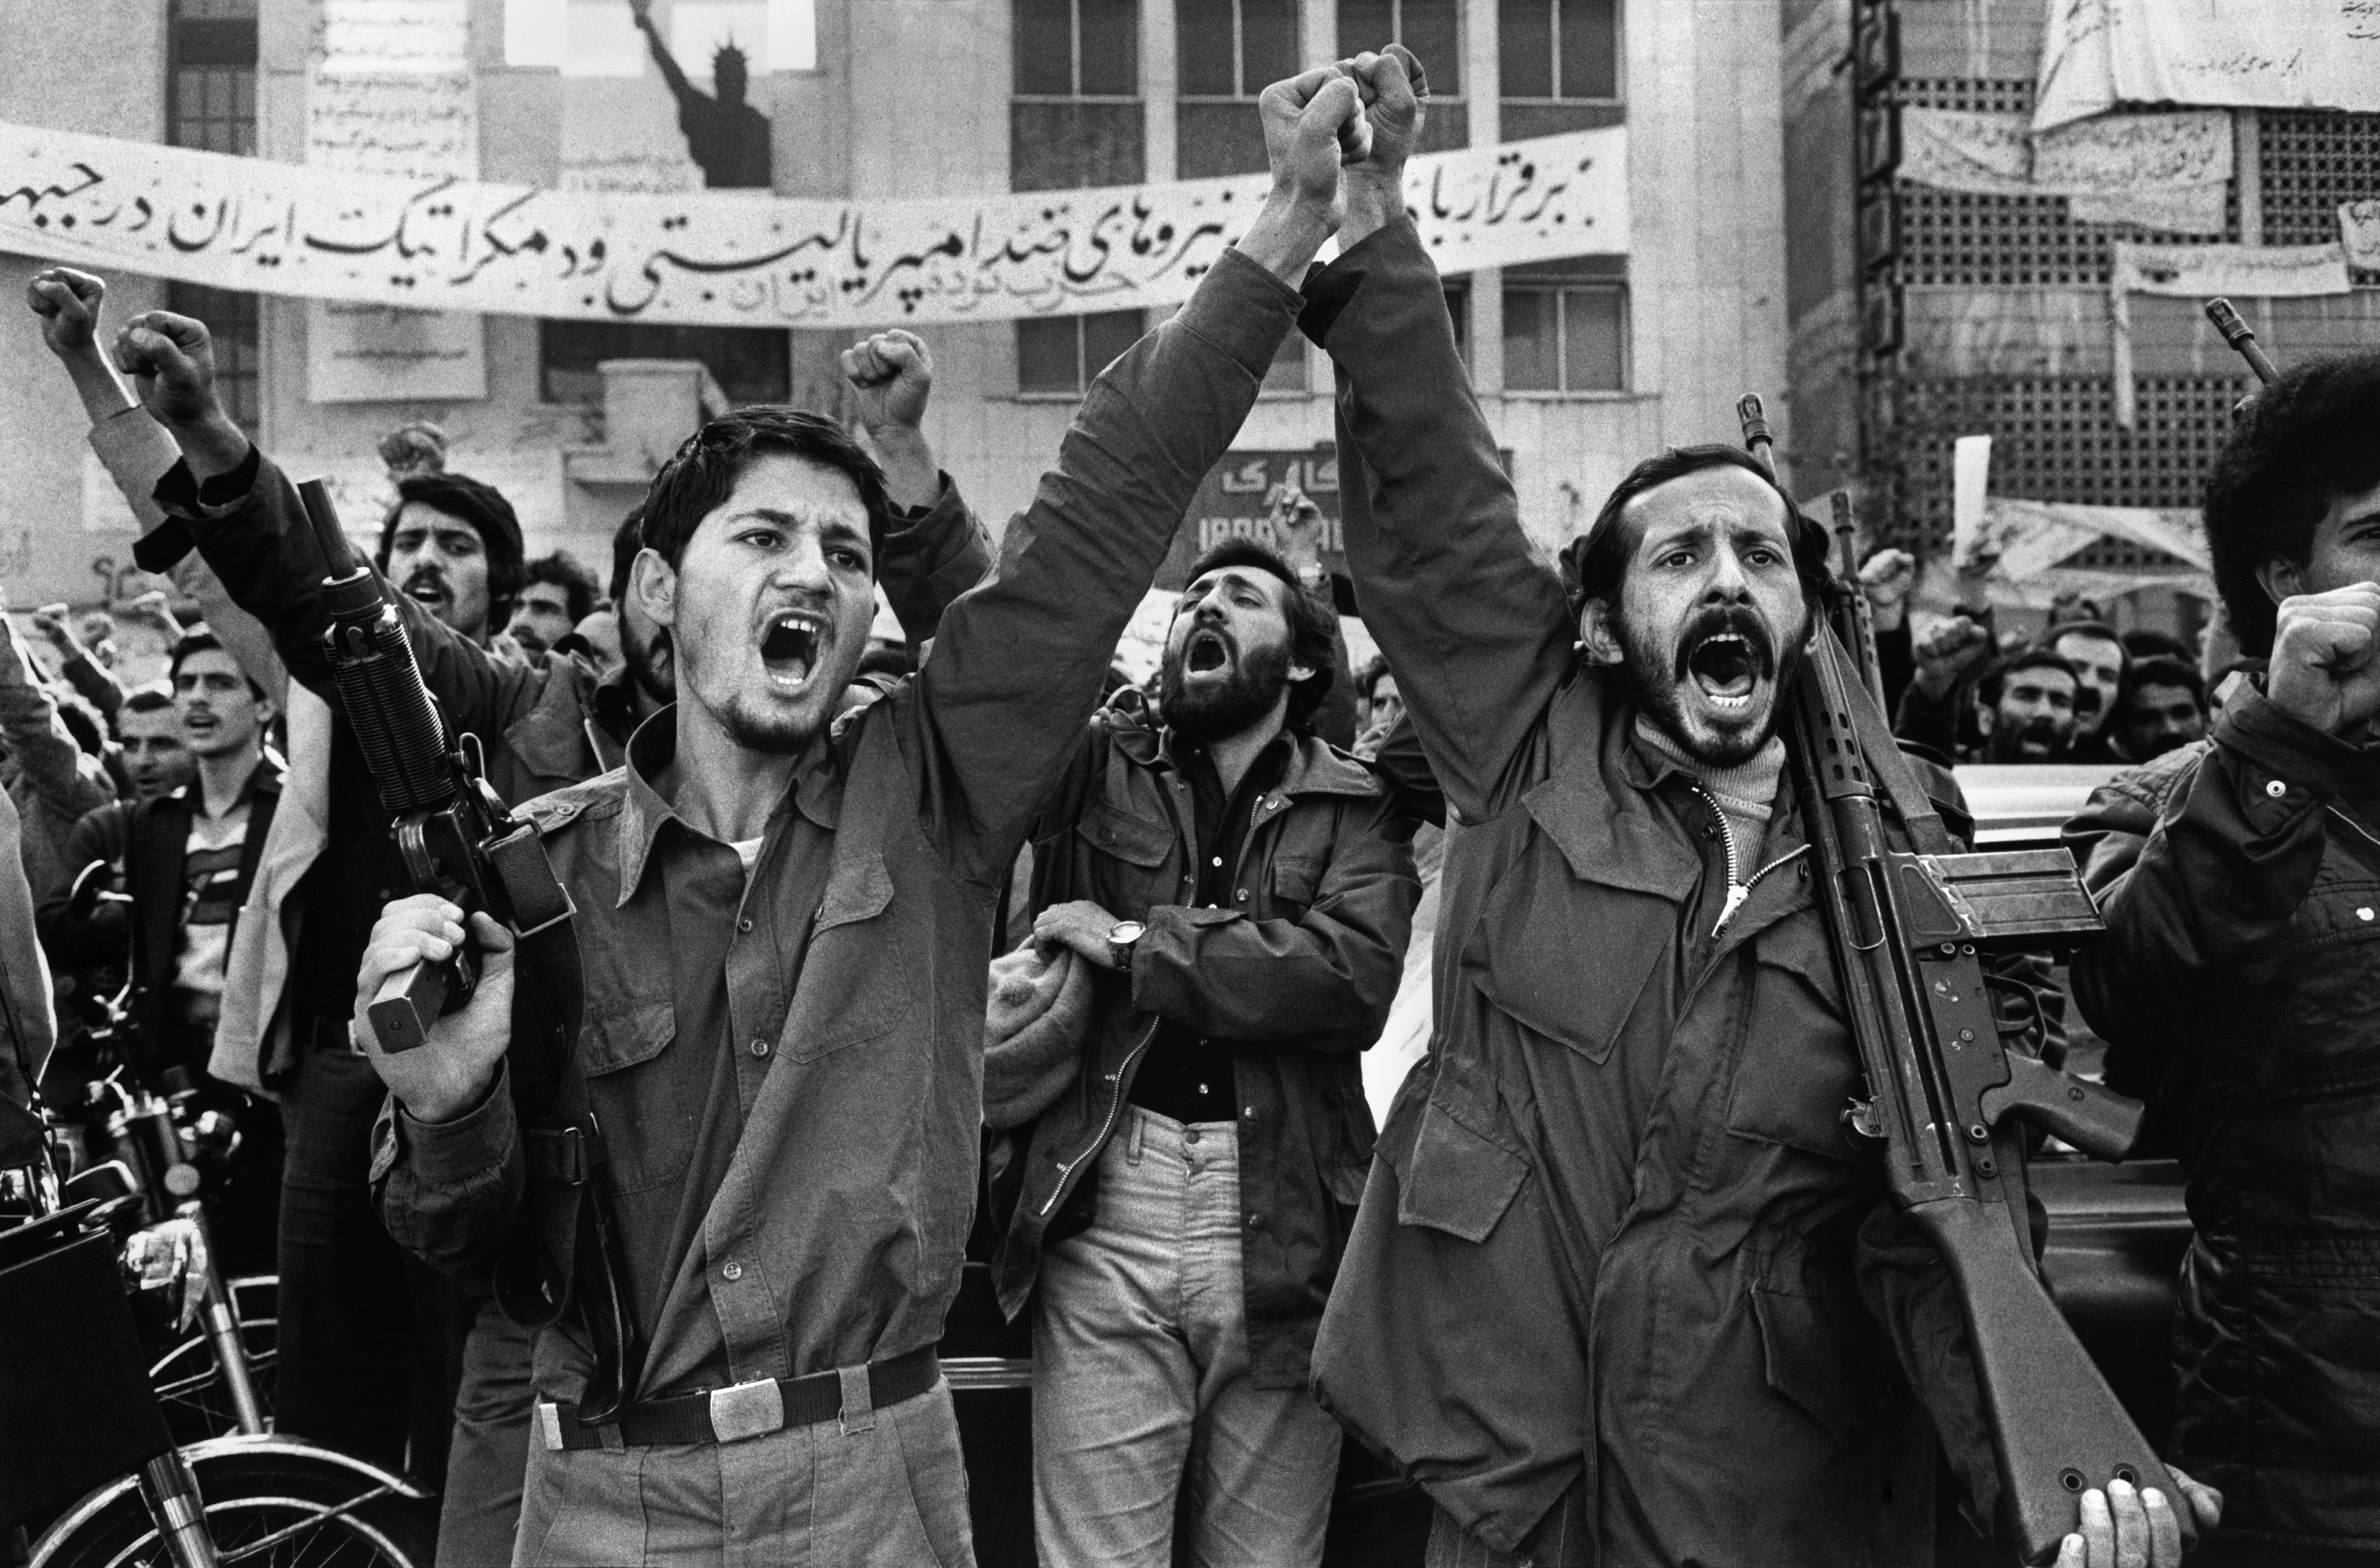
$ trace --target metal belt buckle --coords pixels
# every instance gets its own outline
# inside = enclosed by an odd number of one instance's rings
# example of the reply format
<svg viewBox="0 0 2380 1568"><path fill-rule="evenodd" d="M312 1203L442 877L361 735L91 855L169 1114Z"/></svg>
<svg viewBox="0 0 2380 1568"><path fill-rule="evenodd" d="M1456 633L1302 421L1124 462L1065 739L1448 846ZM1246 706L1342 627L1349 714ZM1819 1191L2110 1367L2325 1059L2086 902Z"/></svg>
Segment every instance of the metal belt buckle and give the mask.
<svg viewBox="0 0 2380 1568"><path fill-rule="evenodd" d="M784 1407L782 1388L774 1379L751 1381L709 1392L709 1417L715 1440L723 1444L778 1431L784 1424Z"/></svg>

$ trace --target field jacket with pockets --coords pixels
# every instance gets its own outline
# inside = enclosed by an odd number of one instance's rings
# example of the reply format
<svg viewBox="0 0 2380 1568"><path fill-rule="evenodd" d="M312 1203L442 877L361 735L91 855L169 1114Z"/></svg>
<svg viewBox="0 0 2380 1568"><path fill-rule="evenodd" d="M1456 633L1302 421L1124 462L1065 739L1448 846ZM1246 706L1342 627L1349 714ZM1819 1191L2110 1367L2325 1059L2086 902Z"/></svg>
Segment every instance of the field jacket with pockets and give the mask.
<svg viewBox="0 0 2380 1568"><path fill-rule="evenodd" d="M2305 725L2251 687L2228 702L2213 736L2111 780L2066 828L2108 929L2071 966L2075 1003L2109 1046L2108 1080L2144 1095L2188 1173L2187 1204L2196 1232L2181 1270L2175 1322L2175 1462L2226 1495L2223 1534L2265 1541L2380 1550L2380 747L2350 746Z"/></svg>
<svg viewBox="0 0 2380 1568"><path fill-rule="evenodd" d="M1033 1124L992 1141L990 1185L1002 1235L993 1272L1002 1308L1012 1319L1030 1297L1044 1245L1087 1224L1096 1199L1096 1165L1163 1021L1177 1022L1234 1045L1244 1295L1254 1379L1260 1387L1302 1386L1312 1342L1370 1161L1374 1134L1357 1056L1378 1038L1393 998L1419 891L1410 851L1411 827L1362 764L1313 735L1297 735L1280 782L1257 798L1226 907L1193 907L1196 873L1192 789L1163 733L1112 705L1095 716L1075 761L1034 831L1033 908L1082 898L1147 926L1126 974L1094 971L1093 1012L1074 1085Z"/></svg>
<svg viewBox="0 0 2380 1568"><path fill-rule="evenodd" d="M1840 1565L1931 1561L1933 1425L1983 1510L1998 1493L1962 1321L1939 1258L1888 1204L1881 1159L1843 1124L1862 1079L1790 789L1763 844L1729 856L1715 805L1634 737L1635 710L1609 674L1579 662L1564 591L1521 531L1514 495L1459 359L1436 273L1412 225L1400 216L1309 281L1303 325L1336 363L1345 543L1360 605L1387 655L1450 810L1436 950L1432 1047L1397 1094L1315 1351L1316 1391L1351 1429L1419 1481L1459 1525L1511 1553L1574 1487L1593 1541L1563 1547L1563 1562ZM1730 860L1751 891L1722 920Z"/></svg>

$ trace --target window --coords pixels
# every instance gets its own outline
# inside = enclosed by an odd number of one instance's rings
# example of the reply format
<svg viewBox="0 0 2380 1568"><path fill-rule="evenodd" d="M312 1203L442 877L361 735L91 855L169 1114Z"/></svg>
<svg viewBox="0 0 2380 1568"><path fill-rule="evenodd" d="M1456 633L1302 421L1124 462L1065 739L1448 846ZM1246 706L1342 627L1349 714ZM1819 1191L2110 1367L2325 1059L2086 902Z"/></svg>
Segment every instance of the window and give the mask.
<svg viewBox="0 0 2380 1568"><path fill-rule="evenodd" d="M1610 101L1618 97L1618 0L1498 0L1501 95L1506 99Z"/></svg>
<svg viewBox="0 0 2380 1568"><path fill-rule="evenodd" d="M1626 290L1624 282L1591 261L1585 265L1565 262L1507 270L1503 295L1505 384L1509 391L1576 393L1621 391L1626 386Z"/></svg>
<svg viewBox="0 0 2380 1568"><path fill-rule="evenodd" d="M733 404L782 403L790 396L789 340L784 332L763 329L548 320L540 322L540 397L550 403L599 404L603 398L600 362L618 359L694 359L702 362Z"/></svg>
<svg viewBox="0 0 2380 1568"><path fill-rule="evenodd" d="M1462 22L1458 0L1337 0L1338 50L1346 57L1395 41L1404 43L1423 64L1431 100L1419 151L1433 152L1468 145L1467 115L1461 99Z"/></svg>
<svg viewBox="0 0 2380 1568"><path fill-rule="evenodd" d="M257 150L258 0L174 0L168 14L167 65L168 140L174 145L252 157ZM253 434L261 416L261 311L255 295L175 282L167 286L166 309L205 322L213 336L218 395L233 419Z"/></svg>
<svg viewBox="0 0 2380 1568"><path fill-rule="evenodd" d="M1145 134L1139 105L1137 0L1012 0L1014 98L1012 103L1012 189L1020 190L1136 183L1145 176Z"/></svg>
<svg viewBox="0 0 2380 1568"><path fill-rule="evenodd" d="M1472 361L1469 339L1469 284L1467 279L1455 279L1443 283L1443 294L1451 322L1453 334L1458 352L1467 371Z"/></svg>
<svg viewBox="0 0 2380 1568"><path fill-rule="evenodd" d="M1297 73L1298 30L1294 0L1175 0L1178 42L1177 174L1183 179L1262 171L1268 166L1260 121L1251 105L1267 85Z"/></svg>
<svg viewBox="0 0 2380 1568"><path fill-rule="evenodd" d="M1027 319L1016 322L1018 388L1022 394L1082 395L1097 374L1133 346L1145 332L1144 313L1138 310L1071 316Z"/></svg>

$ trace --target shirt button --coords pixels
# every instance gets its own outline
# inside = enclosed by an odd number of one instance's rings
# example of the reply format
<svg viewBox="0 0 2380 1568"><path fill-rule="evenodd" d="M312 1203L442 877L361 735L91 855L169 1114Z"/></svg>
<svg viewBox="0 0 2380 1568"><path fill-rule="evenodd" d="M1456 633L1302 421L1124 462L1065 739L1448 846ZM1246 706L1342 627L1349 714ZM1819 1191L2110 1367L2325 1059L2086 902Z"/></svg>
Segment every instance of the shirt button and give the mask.
<svg viewBox="0 0 2380 1568"><path fill-rule="evenodd" d="M1246 1227L1253 1230L1264 1228L1264 1216L1260 1213L1250 1213L1246 1219Z"/></svg>
<svg viewBox="0 0 2380 1568"><path fill-rule="evenodd" d="M1213 867L1220 868L1224 864L1220 857L1212 857L1211 864Z"/></svg>
<svg viewBox="0 0 2380 1568"><path fill-rule="evenodd" d="M2265 792L2270 798L2279 799L2287 794L2287 786L2283 781L2275 779L2267 782Z"/></svg>
<svg viewBox="0 0 2380 1568"><path fill-rule="evenodd" d="M2360 919L2368 922L2375 919L2375 910L2370 906L2358 907L2356 913Z"/></svg>
<svg viewBox="0 0 2380 1568"><path fill-rule="evenodd" d="M1245 1107L1242 1114L1244 1120L1252 1121L1257 1119L1257 1111L1254 1106Z"/></svg>
<svg viewBox="0 0 2380 1568"><path fill-rule="evenodd" d="M1184 1136L1184 1143L1194 1145L1200 1141L1201 1135L1198 1129L1194 1126L1185 1130Z"/></svg>
<svg viewBox="0 0 2380 1568"><path fill-rule="evenodd" d="M1246 902L1249 897L1248 890L1242 888L1237 891L1236 896L1238 902Z"/></svg>
<svg viewBox="0 0 2380 1568"><path fill-rule="evenodd" d="M739 918L737 928L739 931L748 933L754 929L754 921L749 916Z"/></svg>
<svg viewBox="0 0 2380 1568"><path fill-rule="evenodd" d="M749 1045L750 1053L757 1058L764 1058L769 1055L771 1048L770 1043L764 1039L755 1039Z"/></svg>
<svg viewBox="0 0 2380 1568"><path fill-rule="evenodd" d="M743 1271L740 1262L731 1260L724 1264L721 1271L722 1278L730 1282L735 1282L741 1278Z"/></svg>

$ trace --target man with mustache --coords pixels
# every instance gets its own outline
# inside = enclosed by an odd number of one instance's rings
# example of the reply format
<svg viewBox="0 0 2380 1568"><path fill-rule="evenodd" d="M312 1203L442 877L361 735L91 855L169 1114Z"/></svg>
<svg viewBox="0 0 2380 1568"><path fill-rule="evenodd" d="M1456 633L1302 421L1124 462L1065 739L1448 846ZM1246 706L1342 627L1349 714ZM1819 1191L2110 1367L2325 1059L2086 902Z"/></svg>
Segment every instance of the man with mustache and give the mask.
<svg viewBox="0 0 2380 1568"><path fill-rule="evenodd" d="M524 1564L804 1559L849 1568L972 1562L955 1418L932 1351L957 1285L978 1165L986 965L1002 888L1032 819L1077 752L1115 642L1156 573L1198 481L1235 435L1294 316L1296 278L1336 224L1342 132L1360 133L1354 91L1320 69L1266 90L1260 107L1275 179L1260 212L1180 310L1099 375L1029 510L1009 525L999 571L943 613L933 655L882 699L837 723L836 710L866 648L880 559L909 532L876 462L834 421L784 407L747 408L705 425L649 490L630 592L673 637L677 701L632 737L626 767L533 808L572 903L582 991L567 1049L601 1139L595 1170L617 1218L618 1298L533 1218L575 1192L550 1127L523 1127L505 1054L513 1032L511 940L483 916L471 922L489 964L472 1001L406 1053L381 1054L365 1006L384 977L464 942L462 911L433 896L402 898L385 909L358 981L358 1032L393 1094L381 1145L383 1215L409 1247L451 1268L480 1265L528 1238L535 1263L579 1284L578 1304L538 1339L539 1429L514 1561ZM634 1327L617 1354L597 1350L595 1301L619 1298ZM871 389L902 389L906 348L870 339ZM614 1377L626 1394L616 1413L596 1407Z"/></svg>
<svg viewBox="0 0 2380 1568"><path fill-rule="evenodd" d="M2042 647L2020 651L1991 670L1978 685L1977 723L1984 736L1983 761L1998 764L2052 763L2069 760L2078 729L2077 706L2081 685L2077 670L2061 656Z"/></svg>
<svg viewBox="0 0 2380 1568"><path fill-rule="evenodd" d="M2127 682L2131 661L2129 651L2112 628L2096 619L2070 622L2051 627L2043 639L2045 647L2065 661L2073 671L2078 684L2070 759L2079 762L2116 762L2127 760L2115 748L2113 722L2119 694Z"/></svg>
<svg viewBox="0 0 2380 1568"><path fill-rule="evenodd" d="M1334 663L1332 614L1266 545L1227 540L1196 562L1176 603L1161 659L1162 727L1121 704L1101 710L1033 832L1036 944L1091 969L1091 1012L1072 1084L995 1154L996 1289L1011 1317L1033 1303L1036 1546L1052 1568L1161 1568L1174 1561L1178 1497L1191 1561L1286 1567L1319 1562L1339 1453L1339 1428L1306 1394L1309 1350L1374 1140L1357 1060L1378 1033L1397 985L1417 888L1404 824L1369 772L1312 733Z"/></svg>
<svg viewBox="0 0 2380 1568"><path fill-rule="evenodd" d="M1799 662L1809 655L1828 537L1734 447L1683 447L1636 466L1552 573L1532 554L1489 428L1469 389L1435 269L1405 210L1402 166L1422 117L1404 55L1356 59L1374 124L1369 155L1352 164L1340 257L1308 281L1302 326L1335 361L1346 553L1365 614L1388 658L1451 819L1442 873L1432 1049L1397 1094L1315 1350L1317 1392L1352 1430L1421 1482L1437 1507L1428 1560L1435 1565L1651 1563L1770 1568L1929 1561L1937 1433L1984 1518L1997 1507L1998 1479L1959 1309L1939 1258L1889 1204L1878 1150L1845 1124L1861 1079L1779 732ZM2069 1565L2179 1562L2184 1502L2093 1476Z"/></svg>
<svg viewBox="0 0 2380 1568"><path fill-rule="evenodd" d="M264 856L285 891L269 902L280 918L242 921L237 940L251 947L246 989L226 992L216 1072L237 1082L269 1078L280 1090L292 1134L283 1209L278 1419L283 1427L395 1469L408 1463L432 1486L443 1479L443 1549L456 1561L495 1561L509 1555L529 1419L528 1335L495 1307L482 1282L456 1285L396 1246L371 1205L370 1131L386 1092L347 1035L353 976L378 908L407 885L359 747L342 713L322 650L323 566L292 485L225 414L212 390L212 344L204 323L158 311L126 323L116 351L154 419L132 410L153 440L162 423L185 456L154 486L170 517L142 541L143 562L163 567L193 541L241 607L267 626L293 676L292 772L314 777L328 802L278 817ZM528 661L502 636L490 638L521 581L520 528L502 493L467 476L425 469L403 476L375 557L430 687L452 724L483 741L491 782L506 800L521 801L616 767L634 727L667 700L651 650L607 681L581 656ZM932 470L900 469L904 504L926 510L910 553L976 555L973 518ZM55 268L36 280L35 308L96 313L99 281ZM922 419L931 366L920 360L909 377L904 411ZM949 594L934 556L918 566L933 591Z"/></svg>

